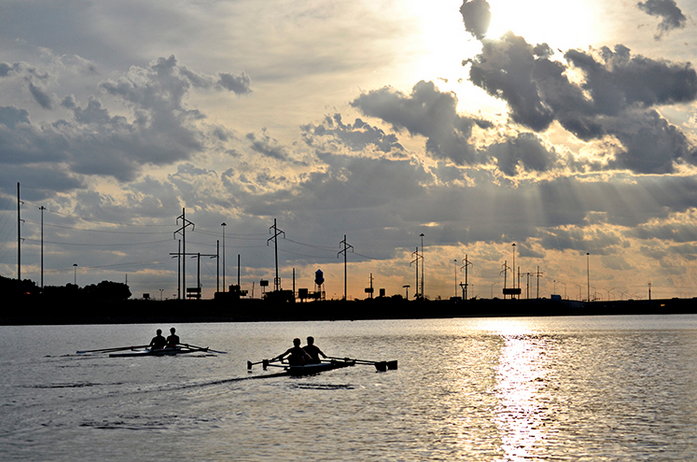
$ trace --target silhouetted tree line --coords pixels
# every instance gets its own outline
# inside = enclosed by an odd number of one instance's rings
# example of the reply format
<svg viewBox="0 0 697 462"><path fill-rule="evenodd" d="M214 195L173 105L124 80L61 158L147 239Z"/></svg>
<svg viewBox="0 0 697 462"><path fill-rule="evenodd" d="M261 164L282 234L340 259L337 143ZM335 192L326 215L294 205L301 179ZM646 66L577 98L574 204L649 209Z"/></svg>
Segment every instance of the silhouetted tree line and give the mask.
<svg viewBox="0 0 697 462"><path fill-rule="evenodd" d="M0 289L2 293L11 297L27 297L40 298L48 300L59 300L63 301L72 300L109 301L120 301L127 300L132 294L127 284L108 281L103 281L97 284L88 285L81 288L74 284L67 284L64 286L45 286L42 290L34 281L27 279L21 281L0 276Z"/></svg>

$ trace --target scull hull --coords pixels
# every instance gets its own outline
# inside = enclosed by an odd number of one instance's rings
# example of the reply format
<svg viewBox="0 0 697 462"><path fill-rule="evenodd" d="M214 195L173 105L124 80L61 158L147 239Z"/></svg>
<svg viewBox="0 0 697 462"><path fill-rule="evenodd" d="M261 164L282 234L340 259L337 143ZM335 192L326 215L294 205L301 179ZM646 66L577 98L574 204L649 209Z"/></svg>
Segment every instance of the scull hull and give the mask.
<svg viewBox="0 0 697 462"><path fill-rule="evenodd" d="M324 362L316 364L311 364L300 366L288 366L286 370L289 376L303 376L316 374L322 372L348 367L351 367L355 365L355 361L339 361L333 360L330 362Z"/></svg>
<svg viewBox="0 0 697 462"><path fill-rule="evenodd" d="M194 349L190 348L169 348L154 350L144 350L127 352L119 353L113 353L109 354L109 357L129 357L152 356L169 356L192 353L201 352L207 352L209 348L198 348Z"/></svg>

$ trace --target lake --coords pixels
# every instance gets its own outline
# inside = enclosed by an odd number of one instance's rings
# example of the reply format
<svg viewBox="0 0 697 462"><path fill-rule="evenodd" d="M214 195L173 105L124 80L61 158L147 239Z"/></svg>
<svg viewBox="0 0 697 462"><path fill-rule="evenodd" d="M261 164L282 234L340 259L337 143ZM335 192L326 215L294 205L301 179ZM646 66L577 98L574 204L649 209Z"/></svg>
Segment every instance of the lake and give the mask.
<svg viewBox="0 0 697 462"><path fill-rule="evenodd" d="M600 461L697 460L697 315L633 316L502 318L470 318L419 320L186 324L175 325L183 343L208 346L228 354L197 353L171 357L110 358L103 354L76 355L77 350L147 344L158 327L167 333L169 325L0 326L0 461L120 461L174 459L185 461L274 460L415 461L438 460L498 461L539 460ZM399 369L380 373L367 364L302 378L266 377L258 365L249 373L245 361L274 357L289 348L294 337L314 336L319 347L330 356L399 361Z"/></svg>

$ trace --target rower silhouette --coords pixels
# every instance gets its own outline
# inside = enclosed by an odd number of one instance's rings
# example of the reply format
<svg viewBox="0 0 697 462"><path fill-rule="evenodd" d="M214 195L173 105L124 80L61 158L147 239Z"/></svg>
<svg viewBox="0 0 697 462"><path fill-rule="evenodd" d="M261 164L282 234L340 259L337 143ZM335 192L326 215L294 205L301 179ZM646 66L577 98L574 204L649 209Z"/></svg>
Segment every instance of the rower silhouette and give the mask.
<svg viewBox="0 0 697 462"><path fill-rule="evenodd" d="M293 341L294 346L282 354L272 359L271 361L279 360L283 360L284 357L288 355L289 366L301 366L309 363L312 361L312 357L302 348L300 346L301 342L299 338L295 338Z"/></svg>
<svg viewBox="0 0 697 462"><path fill-rule="evenodd" d="M166 347L169 348L174 348L180 343L180 339L178 335L175 334L175 329L173 326L170 330L170 335L167 337L166 342Z"/></svg>
<svg viewBox="0 0 697 462"><path fill-rule="evenodd" d="M166 346L167 342L167 341L162 335L162 330L157 328L156 332L156 336L152 338L151 342L148 346L151 350L162 349Z"/></svg>
<svg viewBox="0 0 697 462"><path fill-rule="evenodd" d="M317 364L321 362L319 355L326 359L327 355L322 352L319 347L314 344L314 338L310 335L307 339L307 345L303 347L303 350L309 355L311 359L309 363L313 364Z"/></svg>

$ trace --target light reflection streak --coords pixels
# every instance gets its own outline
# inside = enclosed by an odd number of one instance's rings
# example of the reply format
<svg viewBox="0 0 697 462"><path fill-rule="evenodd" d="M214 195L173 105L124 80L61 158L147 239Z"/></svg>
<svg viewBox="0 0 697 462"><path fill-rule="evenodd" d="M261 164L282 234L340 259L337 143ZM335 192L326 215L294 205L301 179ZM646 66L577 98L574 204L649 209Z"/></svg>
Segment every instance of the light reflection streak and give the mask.
<svg viewBox="0 0 697 462"><path fill-rule="evenodd" d="M498 403L494 410L494 421L500 436L500 449L503 454L502 460L512 461L533 458L542 446L546 435L545 423L547 411L543 396L546 385L546 363L543 339L534 335L524 334L502 334L504 344L500 352L500 359L496 371L496 382L494 393Z"/></svg>

